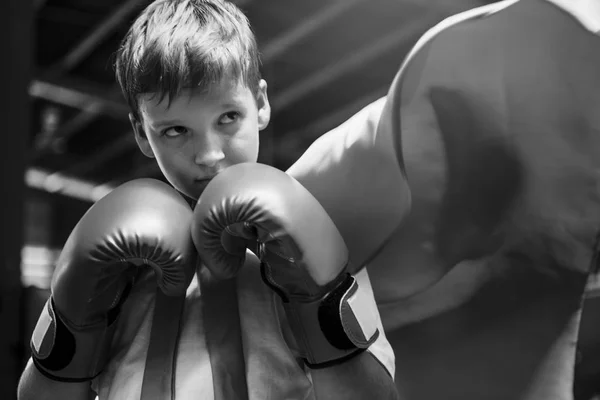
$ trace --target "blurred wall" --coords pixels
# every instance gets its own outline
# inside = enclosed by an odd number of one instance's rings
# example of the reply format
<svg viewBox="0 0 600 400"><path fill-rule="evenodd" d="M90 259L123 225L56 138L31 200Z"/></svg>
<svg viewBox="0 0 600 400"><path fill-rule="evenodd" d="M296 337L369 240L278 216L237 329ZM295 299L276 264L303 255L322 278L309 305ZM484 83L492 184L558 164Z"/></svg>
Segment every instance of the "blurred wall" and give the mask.
<svg viewBox="0 0 600 400"><path fill-rule="evenodd" d="M2 60L0 64L0 88L2 88L2 101L0 107L1 132L0 141L0 171L2 191L0 195L0 270L0 320L2 324L0 331L0 399L7 400L16 398L16 386L22 365L22 336L21 317L22 293L20 281L20 255L23 239L23 221L24 175L26 159L26 145L28 141L30 112L29 108L28 85L31 77L32 53L32 14L30 2L21 0L1 0L0 5L0 38L2 38Z"/></svg>

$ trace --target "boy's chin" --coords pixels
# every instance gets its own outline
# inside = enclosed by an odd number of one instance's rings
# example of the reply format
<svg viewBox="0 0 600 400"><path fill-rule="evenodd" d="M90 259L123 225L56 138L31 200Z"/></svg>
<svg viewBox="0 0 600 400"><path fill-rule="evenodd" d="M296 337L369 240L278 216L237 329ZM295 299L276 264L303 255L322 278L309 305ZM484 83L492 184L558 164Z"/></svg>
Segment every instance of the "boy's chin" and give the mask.
<svg viewBox="0 0 600 400"><path fill-rule="evenodd" d="M210 181L208 180L204 180L200 181L193 181L190 185L186 185L185 187L176 187L178 191L179 191L191 200L195 202L199 199L201 195Z"/></svg>
<svg viewBox="0 0 600 400"><path fill-rule="evenodd" d="M169 182L185 199L192 207L194 207L201 194L203 190L196 189L192 187L173 184L172 182Z"/></svg>
<svg viewBox="0 0 600 400"><path fill-rule="evenodd" d="M169 183L181 194L187 199L190 204L195 204L202 194L209 183L211 179L203 180L198 180L190 179L183 181L183 183L181 179L174 179L174 177L170 177L171 179L165 175Z"/></svg>

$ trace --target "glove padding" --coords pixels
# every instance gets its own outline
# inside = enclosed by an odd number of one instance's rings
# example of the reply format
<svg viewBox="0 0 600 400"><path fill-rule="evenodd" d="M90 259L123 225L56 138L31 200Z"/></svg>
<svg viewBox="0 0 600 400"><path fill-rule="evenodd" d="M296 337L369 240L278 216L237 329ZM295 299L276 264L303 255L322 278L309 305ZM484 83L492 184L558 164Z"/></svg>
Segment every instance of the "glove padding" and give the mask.
<svg viewBox="0 0 600 400"><path fill-rule="evenodd" d="M166 295L175 296L184 295L194 273L197 256L190 235L192 209L176 191L164 183L151 179L139 179L121 185L91 207L81 219L70 235L57 262L51 285L51 295L39 318L31 339L32 357L37 368L50 379L68 382L80 382L92 379L101 372L106 362L121 306L126 299L140 266L151 266L155 272L158 285Z"/></svg>
<svg viewBox="0 0 600 400"><path fill-rule="evenodd" d="M192 227L192 237L200 256L209 270L218 278L232 278L244 264L246 249L257 242L263 280L280 296L297 343L308 367L320 367L342 361L367 348L374 342L379 334L376 323L377 309L372 295L363 292L356 281L348 272L349 254L343 239L331 219L315 198L292 177L274 168L254 163L246 163L229 167L212 180L200 198L196 207Z"/></svg>

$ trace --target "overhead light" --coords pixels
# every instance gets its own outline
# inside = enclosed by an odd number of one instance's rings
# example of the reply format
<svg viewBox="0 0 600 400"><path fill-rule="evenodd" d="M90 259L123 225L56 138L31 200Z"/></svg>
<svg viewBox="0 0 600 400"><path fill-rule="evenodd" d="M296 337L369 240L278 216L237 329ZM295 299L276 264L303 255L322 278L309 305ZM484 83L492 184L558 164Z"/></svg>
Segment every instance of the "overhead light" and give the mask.
<svg viewBox="0 0 600 400"><path fill-rule="evenodd" d="M28 187L51 193L55 193L85 201L94 202L99 200L115 188L108 184L96 184L72 177L69 177L59 173L53 173L37 168L29 168L25 174L25 181Z"/></svg>
<svg viewBox="0 0 600 400"><path fill-rule="evenodd" d="M49 289L51 280L54 269L54 265L60 253L59 249L53 249L42 246L27 245L22 248L21 255L21 280L24 287L33 286L44 289Z"/></svg>

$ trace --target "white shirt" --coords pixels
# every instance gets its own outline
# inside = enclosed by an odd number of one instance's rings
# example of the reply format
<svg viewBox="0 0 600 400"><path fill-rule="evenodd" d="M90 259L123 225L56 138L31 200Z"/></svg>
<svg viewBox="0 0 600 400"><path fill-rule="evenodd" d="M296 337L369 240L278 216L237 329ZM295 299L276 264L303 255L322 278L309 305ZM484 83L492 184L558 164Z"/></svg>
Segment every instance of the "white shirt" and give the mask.
<svg viewBox="0 0 600 400"><path fill-rule="evenodd" d="M600 34L600 0L547 0L574 16L585 28L594 33Z"/></svg>

